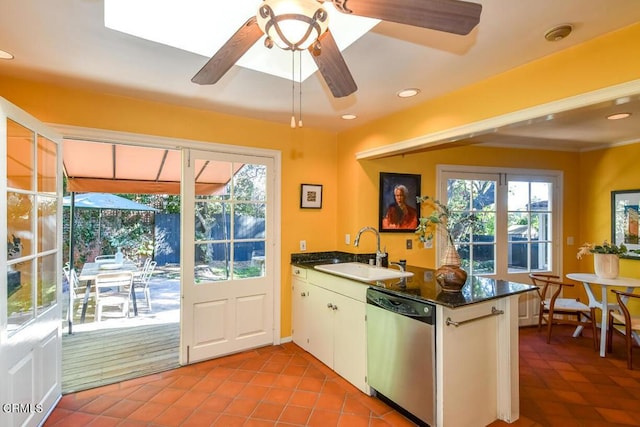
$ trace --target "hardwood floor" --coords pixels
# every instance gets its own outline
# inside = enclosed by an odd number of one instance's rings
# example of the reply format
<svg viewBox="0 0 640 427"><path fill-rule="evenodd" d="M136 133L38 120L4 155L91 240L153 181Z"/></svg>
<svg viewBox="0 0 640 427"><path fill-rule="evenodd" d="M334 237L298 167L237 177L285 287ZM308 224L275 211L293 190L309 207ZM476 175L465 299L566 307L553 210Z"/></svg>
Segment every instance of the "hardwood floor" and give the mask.
<svg viewBox="0 0 640 427"><path fill-rule="evenodd" d="M179 329L180 287L179 280L171 271L160 268L154 275L150 284L151 297L153 311L149 308L139 292L138 316L123 318L114 317L98 322L94 321L93 299L89 300L89 307L85 323L80 322L80 302L76 303L75 321L73 327L73 334L68 334L68 328L64 328L62 338L62 390L65 394L126 380L179 367Z"/></svg>
<svg viewBox="0 0 640 427"><path fill-rule="evenodd" d="M75 332L73 335L63 334L63 343L62 390L65 394L126 380L179 367L178 359L179 345L179 323L164 323Z"/></svg>

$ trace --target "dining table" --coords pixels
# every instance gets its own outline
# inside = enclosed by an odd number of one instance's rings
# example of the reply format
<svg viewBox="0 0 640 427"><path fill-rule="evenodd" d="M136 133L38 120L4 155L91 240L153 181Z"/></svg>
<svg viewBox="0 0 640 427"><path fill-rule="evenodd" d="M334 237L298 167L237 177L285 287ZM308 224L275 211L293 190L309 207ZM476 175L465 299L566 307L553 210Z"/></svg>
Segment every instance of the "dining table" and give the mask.
<svg viewBox="0 0 640 427"><path fill-rule="evenodd" d="M84 324L91 288L97 276L104 273L113 273L130 272L137 273L139 269L137 264L129 260L125 260L121 263L115 263L112 259L99 262L90 262L84 264L78 278L80 282L86 282L86 289L84 297L80 320ZM132 299L134 312L134 316L137 316L137 305L135 293L132 284Z"/></svg>
<svg viewBox="0 0 640 427"><path fill-rule="evenodd" d="M597 275L588 273L570 273L565 276L574 281L582 282L589 299L588 306L600 309L602 313L600 340L600 356L605 358L606 352L606 334L608 327L608 314L610 310L615 308L618 304L611 304L608 300L609 290L613 287L626 288L626 292L632 293L635 289L640 288L640 279L635 278L619 277L611 279L598 277ZM601 297L597 299L597 288L598 284L601 288Z"/></svg>

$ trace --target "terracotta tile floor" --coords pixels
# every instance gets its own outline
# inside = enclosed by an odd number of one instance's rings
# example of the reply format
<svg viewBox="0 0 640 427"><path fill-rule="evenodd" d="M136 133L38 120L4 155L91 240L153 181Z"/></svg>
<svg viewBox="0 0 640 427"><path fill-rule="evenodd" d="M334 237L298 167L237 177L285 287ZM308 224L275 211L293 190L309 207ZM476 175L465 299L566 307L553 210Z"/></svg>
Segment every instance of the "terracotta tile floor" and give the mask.
<svg viewBox="0 0 640 427"><path fill-rule="evenodd" d="M293 343L260 349L197 364L162 373L64 396L45 424L49 426L294 426L410 426L415 425L377 399L366 396ZM559 327L554 333L551 345L546 344L543 334L533 327L520 330L520 368L521 418L515 423L494 422L490 426L588 426L640 426L640 353L635 371L626 370L622 339L614 341L614 353L602 359L594 350L589 336L572 339L570 329Z"/></svg>
<svg viewBox="0 0 640 427"><path fill-rule="evenodd" d="M627 370L624 340L614 333L614 351L602 359L594 349L591 335L587 331L583 337L572 338L573 327L567 326L554 326L551 344L547 344L545 332L538 333L537 328L524 328L520 330L520 419L514 423L494 422L490 426L549 427L571 427L575 426L594 427L605 427L640 426L640 351L636 348L634 356L634 370Z"/></svg>

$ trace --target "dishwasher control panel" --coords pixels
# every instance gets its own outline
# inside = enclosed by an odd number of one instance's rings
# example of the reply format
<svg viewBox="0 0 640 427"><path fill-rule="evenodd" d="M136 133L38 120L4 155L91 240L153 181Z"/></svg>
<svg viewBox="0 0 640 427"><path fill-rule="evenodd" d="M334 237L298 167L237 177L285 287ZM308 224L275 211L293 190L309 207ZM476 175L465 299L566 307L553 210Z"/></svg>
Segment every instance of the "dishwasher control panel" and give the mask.
<svg viewBox="0 0 640 427"><path fill-rule="evenodd" d="M435 320L435 306L429 303L417 301L412 299L400 296L377 289L369 288L367 291L367 303L373 305L377 306L385 310L405 316L410 317L425 323L434 324Z"/></svg>

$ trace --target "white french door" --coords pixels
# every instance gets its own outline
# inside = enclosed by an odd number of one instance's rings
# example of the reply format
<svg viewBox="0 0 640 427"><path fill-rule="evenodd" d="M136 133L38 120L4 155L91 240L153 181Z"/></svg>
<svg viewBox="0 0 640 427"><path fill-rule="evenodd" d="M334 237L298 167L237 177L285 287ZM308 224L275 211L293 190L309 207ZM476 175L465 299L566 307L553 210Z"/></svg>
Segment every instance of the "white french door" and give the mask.
<svg viewBox="0 0 640 427"><path fill-rule="evenodd" d="M0 256L0 388L0 425L9 427L18 426L35 426L41 424L61 395L61 275L62 219L61 137L28 114L0 98L0 196L2 200L0 207L0 239L5 246Z"/></svg>
<svg viewBox="0 0 640 427"><path fill-rule="evenodd" d="M182 289L183 293L181 363L186 364L273 343L276 338L274 317L278 315L274 297L276 286L275 261L278 257L275 248L275 170L273 158L192 150L183 150L182 219Z"/></svg>
<svg viewBox="0 0 640 427"><path fill-rule="evenodd" d="M528 274L532 272L547 272L561 275L561 190L562 176L560 172L551 171L481 168L450 166L440 166L438 196L454 211L462 214L473 212L480 220L473 230L458 237L456 243L465 268L469 273L522 283L531 283ZM536 323L538 306L535 293L522 294L520 301L520 325ZM443 249L441 244L437 250Z"/></svg>

